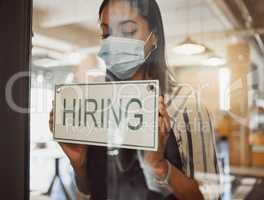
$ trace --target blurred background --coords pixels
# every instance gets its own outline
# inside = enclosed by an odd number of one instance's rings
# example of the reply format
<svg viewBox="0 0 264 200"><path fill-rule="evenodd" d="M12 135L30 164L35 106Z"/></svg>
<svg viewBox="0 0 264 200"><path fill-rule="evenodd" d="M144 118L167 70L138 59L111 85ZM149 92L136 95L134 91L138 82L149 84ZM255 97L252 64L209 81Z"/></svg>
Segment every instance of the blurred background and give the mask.
<svg viewBox="0 0 264 200"><path fill-rule="evenodd" d="M170 70L174 73L176 82L192 85L199 93L203 102L212 113L219 152L218 158L224 170L224 187L218 191L217 187L209 192L220 192L224 199L264 199L264 193L261 189L264 185L264 29L264 0L157 0L160 6L165 28L167 59ZM31 100L31 193L32 199L78 199L78 194L73 182L73 173L68 161L56 143L52 141L52 137L48 125L49 113L52 108L53 91L55 84L74 82L77 73L79 82L104 80L105 65L96 55L100 47L100 31L98 21L98 11L102 0L34 0L33 17L33 33Z"/></svg>

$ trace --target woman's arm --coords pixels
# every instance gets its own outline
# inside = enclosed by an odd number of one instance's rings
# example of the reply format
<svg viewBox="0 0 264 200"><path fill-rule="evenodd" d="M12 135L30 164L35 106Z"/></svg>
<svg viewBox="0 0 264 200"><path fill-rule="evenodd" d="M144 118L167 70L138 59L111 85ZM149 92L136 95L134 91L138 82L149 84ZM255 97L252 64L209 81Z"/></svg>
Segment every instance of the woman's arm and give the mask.
<svg viewBox="0 0 264 200"><path fill-rule="evenodd" d="M72 167L74 168L75 176L76 185L79 191L84 194L86 195L90 195L90 189L89 184L90 184L88 180L89 180L87 173L87 171L85 167L77 168Z"/></svg>
<svg viewBox="0 0 264 200"><path fill-rule="evenodd" d="M202 200L204 199L202 193L200 192L198 183L194 180L187 177L179 170L176 168L172 166L171 179L170 177L169 185L170 185L173 192L178 199L185 200L194 200L192 199L198 200Z"/></svg>
<svg viewBox="0 0 264 200"><path fill-rule="evenodd" d="M75 173L75 176L76 184L80 192L86 194L90 194L87 172L86 166L87 166L86 160L87 158L87 146L84 145L72 144L59 143L62 149L69 159ZM54 124L53 115L53 109L50 113L49 120L49 127L52 134L53 132L53 122Z"/></svg>
<svg viewBox="0 0 264 200"><path fill-rule="evenodd" d="M178 169L174 166L171 165L165 157L165 150L169 133L170 128L171 129L169 117L164 103L164 98L160 96L159 103L159 146L157 152L152 152L146 151L144 152L143 165L144 172L149 183L153 185L157 191L159 188L161 192L164 187L170 188L170 191L180 200L191 200L195 199L199 200L204 198L200 191L198 184L195 180L191 179L186 176ZM154 182L149 178L154 176Z"/></svg>
<svg viewBox="0 0 264 200"><path fill-rule="evenodd" d="M165 178L170 172L170 176L167 181L168 186L175 196L180 200L194 200L192 199L198 200L202 200L204 199L202 193L200 192L198 183L194 180L189 178L186 176L178 169L172 165L169 164L167 160L163 160L165 161L161 161L158 167L160 169L156 169L156 179L161 180ZM170 167L170 171L169 173L169 169Z"/></svg>

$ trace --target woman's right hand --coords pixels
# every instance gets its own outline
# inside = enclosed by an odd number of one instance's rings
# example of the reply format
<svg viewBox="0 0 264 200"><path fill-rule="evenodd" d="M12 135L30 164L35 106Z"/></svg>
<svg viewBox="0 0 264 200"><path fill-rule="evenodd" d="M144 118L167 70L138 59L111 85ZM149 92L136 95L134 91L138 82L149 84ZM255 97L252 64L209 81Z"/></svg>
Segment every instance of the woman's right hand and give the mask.
<svg viewBox="0 0 264 200"><path fill-rule="evenodd" d="M83 170L85 170L86 166L86 162L87 146L85 145L77 144L73 144L59 143L59 144L69 159L71 163L71 164L76 171ZM53 109L50 113L49 124L50 131L53 133L53 125L54 121L53 114Z"/></svg>

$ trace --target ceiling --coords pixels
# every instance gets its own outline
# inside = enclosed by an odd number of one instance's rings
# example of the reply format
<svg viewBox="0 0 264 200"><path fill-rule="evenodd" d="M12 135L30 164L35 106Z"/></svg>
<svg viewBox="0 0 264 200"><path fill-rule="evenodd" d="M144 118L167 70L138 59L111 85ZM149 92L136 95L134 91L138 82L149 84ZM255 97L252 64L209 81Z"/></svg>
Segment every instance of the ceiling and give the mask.
<svg viewBox="0 0 264 200"><path fill-rule="evenodd" d="M264 27L264 1L262 0L245 0L245 2L253 18L254 22L254 26L259 27ZM262 19L260 20L257 19Z"/></svg>
<svg viewBox="0 0 264 200"><path fill-rule="evenodd" d="M245 28L262 29L263 31L264 26L264 1L262 0L232 0L234 1L226 0L217 0L221 2L222 2L222 8L225 7L223 10L224 13L229 16L230 20L232 20L233 23L235 27L241 28ZM264 38L263 36L264 32L262 31L251 35L246 39L254 40L258 47L259 52L264 56Z"/></svg>
<svg viewBox="0 0 264 200"><path fill-rule="evenodd" d="M33 23L34 35L48 38L51 43L40 42L36 36L35 46L65 53L64 50L68 53L79 51L86 52L96 52L100 44L99 35L98 16L98 12L101 0L95 0L91 1L83 0L34 0ZM235 26L233 22L217 2L225 0L157 0L160 6L164 23L166 37L168 60L170 65L179 65L180 58L176 57L172 52L173 47L182 41L187 35L191 35L196 40L205 44L210 48L215 51L217 55L225 56L225 48L230 38L223 37L219 37L218 32L233 29ZM256 1L259 5L253 5L252 0L244 1L251 5L250 10L256 11L253 17L257 19L263 12L263 0ZM59 44L68 45L67 48L54 49L48 45L54 43ZM256 21L256 26L262 26L264 22L262 19L261 22ZM225 6L231 6L227 4ZM211 33L209 38L209 33Z"/></svg>

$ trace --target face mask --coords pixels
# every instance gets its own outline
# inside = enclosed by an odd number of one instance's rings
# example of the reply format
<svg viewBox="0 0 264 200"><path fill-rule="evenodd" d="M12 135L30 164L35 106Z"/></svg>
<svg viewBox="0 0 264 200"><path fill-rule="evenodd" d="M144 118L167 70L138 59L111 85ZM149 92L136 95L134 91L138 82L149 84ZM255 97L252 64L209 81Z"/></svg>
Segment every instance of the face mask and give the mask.
<svg viewBox="0 0 264 200"><path fill-rule="evenodd" d="M152 34L152 32L146 40L147 41L143 41L134 39L117 37L109 37L103 40L102 44L101 49L98 55L100 57L104 60L108 70L121 80L126 80L132 78L138 70L142 64L146 61L151 54L154 49L149 52L147 56L145 56L145 46Z"/></svg>

